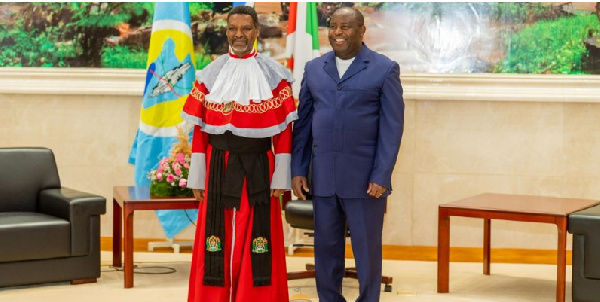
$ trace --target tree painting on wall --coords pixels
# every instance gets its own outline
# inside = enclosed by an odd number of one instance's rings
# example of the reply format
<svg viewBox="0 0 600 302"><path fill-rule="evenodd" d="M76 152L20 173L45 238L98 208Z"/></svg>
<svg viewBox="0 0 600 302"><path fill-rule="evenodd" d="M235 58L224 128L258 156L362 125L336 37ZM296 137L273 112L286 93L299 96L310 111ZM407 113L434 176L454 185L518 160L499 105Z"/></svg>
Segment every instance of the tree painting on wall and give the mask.
<svg viewBox="0 0 600 302"><path fill-rule="evenodd" d="M369 47L398 61L404 72L451 73L521 73L544 74L600 74L600 2L520 2L516 3L504 2L319 2L317 8L320 50L322 54L331 50L327 37L327 23L332 12L342 6L356 7L364 14L367 28L365 42ZM47 2L43 3L0 3L0 67L72 67L145 68L154 6L153 2L128 3L124 2ZM190 2L192 30L197 66L199 70L219 55L228 52L225 34L226 14L232 6L231 2ZM254 6L258 13L261 32L258 43L258 51L283 63L286 40L288 2L255 2Z"/></svg>
<svg viewBox="0 0 600 302"><path fill-rule="evenodd" d="M5 67L104 67L145 69L147 54L152 26L154 2L47 2L45 3L0 3L0 66ZM190 11L197 16L203 11L212 9L214 5L209 2L190 3ZM195 60L201 63L205 61L201 56Z"/></svg>

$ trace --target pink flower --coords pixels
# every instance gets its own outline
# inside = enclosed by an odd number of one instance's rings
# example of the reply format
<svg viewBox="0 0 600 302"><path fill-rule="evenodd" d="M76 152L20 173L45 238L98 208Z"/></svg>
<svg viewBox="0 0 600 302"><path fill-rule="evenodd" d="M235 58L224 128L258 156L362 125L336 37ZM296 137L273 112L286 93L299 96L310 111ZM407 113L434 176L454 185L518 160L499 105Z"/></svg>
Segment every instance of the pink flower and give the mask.
<svg viewBox="0 0 600 302"><path fill-rule="evenodd" d="M190 165L190 157L183 154L183 153L179 153L175 155L175 159L171 160L170 158L163 158L159 160L159 165L156 170L151 171L148 176L152 181L152 183L156 183L167 182L172 186L178 186L183 188L187 188L187 180L183 178L186 173L188 173Z"/></svg>

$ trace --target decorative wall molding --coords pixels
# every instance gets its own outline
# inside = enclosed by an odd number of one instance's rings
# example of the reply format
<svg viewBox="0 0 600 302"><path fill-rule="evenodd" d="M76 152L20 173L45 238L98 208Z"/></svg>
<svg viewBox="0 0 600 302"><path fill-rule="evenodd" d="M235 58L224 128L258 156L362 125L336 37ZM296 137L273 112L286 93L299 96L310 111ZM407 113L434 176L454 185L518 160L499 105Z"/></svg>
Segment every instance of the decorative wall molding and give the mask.
<svg viewBox="0 0 600 302"><path fill-rule="evenodd" d="M417 100L454 100L477 101L545 102L588 103L600 103L600 75L540 75L518 74L409 74L401 77L405 91L405 98Z"/></svg>
<svg viewBox="0 0 600 302"><path fill-rule="evenodd" d="M401 76L406 99L419 101L428 100L432 101L449 100L480 101L543 102L600 103L600 75L550 75L496 74L442 74L408 73ZM0 68L0 94L110 95L119 96L142 96L145 79L145 70L118 69L68 68Z"/></svg>
<svg viewBox="0 0 600 302"><path fill-rule="evenodd" d="M84 95L129 96L142 96L145 82L145 70L121 69L99 68L0 68L0 93L7 94Z"/></svg>

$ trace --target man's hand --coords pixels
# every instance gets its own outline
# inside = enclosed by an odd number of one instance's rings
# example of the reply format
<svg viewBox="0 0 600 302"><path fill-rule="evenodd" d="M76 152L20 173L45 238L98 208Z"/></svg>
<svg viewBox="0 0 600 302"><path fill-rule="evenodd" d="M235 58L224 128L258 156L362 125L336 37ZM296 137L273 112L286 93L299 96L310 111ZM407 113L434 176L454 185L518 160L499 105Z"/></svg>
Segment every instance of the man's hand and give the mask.
<svg viewBox="0 0 600 302"><path fill-rule="evenodd" d="M204 190L200 189L192 189L193 194L196 200L200 201L198 202L203 202L204 198Z"/></svg>
<svg viewBox="0 0 600 302"><path fill-rule="evenodd" d="M283 189L271 189L271 196L274 197L279 197L283 194L285 190Z"/></svg>
<svg viewBox="0 0 600 302"><path fill-rule="evenodd" d="M304 192L309 192L309 186L308 188L307 178L304 176L296 176L292 178L292 188L294 195L303 200L306 200L306 196L304 194L302 190L306 191Z"/></svg>
<svg viewBox="0 0 600 302"><path fill-rule="evenodd" d="M367 194L375 198L379 198L385 193L387 189L386 188L375 183L369 183L368 187Z"/></svg>

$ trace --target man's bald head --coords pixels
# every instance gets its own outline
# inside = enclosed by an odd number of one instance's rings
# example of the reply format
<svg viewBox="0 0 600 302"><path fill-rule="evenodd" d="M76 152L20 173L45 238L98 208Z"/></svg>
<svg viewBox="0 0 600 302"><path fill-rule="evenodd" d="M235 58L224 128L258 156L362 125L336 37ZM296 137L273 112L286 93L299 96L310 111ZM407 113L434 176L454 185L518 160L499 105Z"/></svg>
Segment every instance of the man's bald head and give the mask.
<svg viewBox="0 0 600 302"><path fill-rule="evenodd" d="M348 14L352 15L354 20L357 22L358 26L363 26L364 24L364 17L362 13L356 9L348 7L343 7L334 11L331 17L338 15L344 14Z"/></svg>
<svg viewBox="0 0 600 302"><path fill-rule="evenodd" d="M331 16L329 24L328 36L330 44L334 51L336 56L343 60L347 60L356 56L362 48L362 44L363 36L366 30L364 23L364 17L358 10L351 8L346 7L336 10Z"/></svg>

